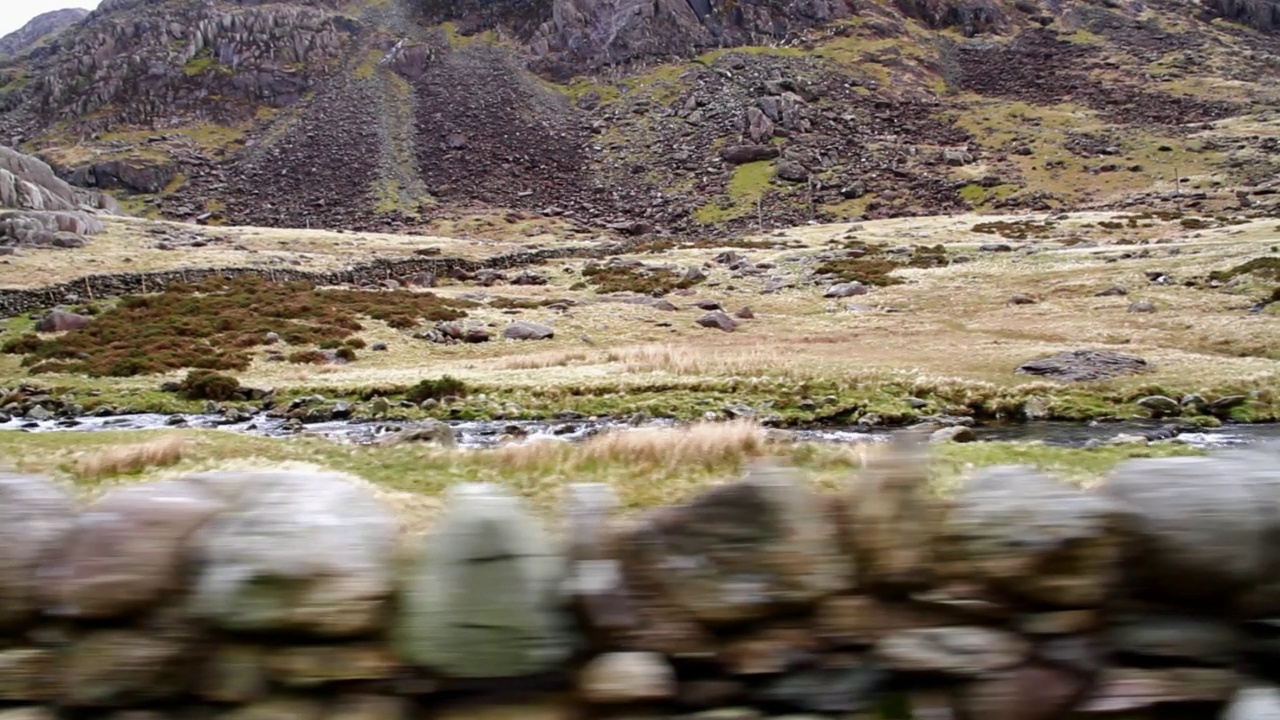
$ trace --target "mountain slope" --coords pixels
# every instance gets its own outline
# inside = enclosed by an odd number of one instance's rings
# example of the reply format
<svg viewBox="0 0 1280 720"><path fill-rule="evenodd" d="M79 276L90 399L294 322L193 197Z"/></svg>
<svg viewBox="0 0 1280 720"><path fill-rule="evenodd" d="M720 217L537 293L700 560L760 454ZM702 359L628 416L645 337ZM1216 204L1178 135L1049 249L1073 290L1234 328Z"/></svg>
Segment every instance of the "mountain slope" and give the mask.
<svg viewBox="0 0 1280 720"><path fill-rule="evenodd" d="M70 26L82 20L88 15L89 11L82 8L67 8L41 14L35 17L19 29L0 38L0 59L14 57L30 51L42 42L57 35Z"/></svg>
<svg viewBox="0 0 1280 720"><path fill-rule="evenodd" d="M435 0L409 5L393 0L249 2L109 0L47 53L0 64L0 138L13 137L76 184L112 189L136 212L211 222L366 229L427 229L466 221L478 232L521 233L529 218L548 216L638 233L653 229L699 233L818 220L889 217L978 209L1194 206L1206 211L1268 212L1267 195L1253 201L1249 193L1280 170L1280 45L1259 5L1203 6L1168 0L1147 4L981 0L808 0L784 5L761 0L631 3L624 0Z"/></svg>

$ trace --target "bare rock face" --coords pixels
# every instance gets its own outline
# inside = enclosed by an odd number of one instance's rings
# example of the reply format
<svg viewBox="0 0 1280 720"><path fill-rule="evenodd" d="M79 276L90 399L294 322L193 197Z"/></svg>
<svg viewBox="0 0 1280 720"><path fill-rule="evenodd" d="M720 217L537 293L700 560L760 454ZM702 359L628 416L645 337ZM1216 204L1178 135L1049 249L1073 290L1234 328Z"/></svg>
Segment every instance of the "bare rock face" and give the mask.
<svg viewBox="0 0 1280 720"><path fill-rule="evenodd" d="M0 59L18 56L42 41L60 33L68 27L88 17L89 11L82 8L65 8L37 15L21 28L0 38Z"/></svg>
<svg viewBox="0 0 1280 720"><path fill-rule="evenodd" d="M429 15L438 20L458 20L474 30L503 25L526 39L539 67L555 75L569 75L577 71L648 58L686 56L709 48L745 44L751 37L780 37L851 14L851 4L843 0L803 0L783 5L754 0L735 3L722 0L659 0L655 3L644 3L633 0L545 0L535 3L502 2L486 4L475 2L437 2L425 3Z"/></svg>
<svg viewBox="0 0 1280 720"><path fill-rule="evenodd" d="M49 558L72 526L74 509L71 500L45 477L0 473L0 632L6 631L30 618L38 609L40 597L37 578L38 570Z"/></svg>
<svg viewBox="0 0 1280 720"><path fill-rule="evenodd" d="M118 207L112 199L95 192L89 192L73 187L58 177L47 163L6 146L0 144L0 209L11 209L37 211L76 211L87 208L118 212Z"/></svg>
<svg viewBox="0 0 1280 720"><path fill-rule="evenodd" d="M86 126L145 125L154 120L170 121L176 116L229 119L243 117L259 103L280 108L300 98L318 73L341 54L355 28L353 22L335 15L319 4L242 3L225 6L202 3L183 3L160 8L134 2L106 2L63 40L64 50L49 60L38 86L32 89L30 99L43 120L75 119ZM153 69L143 74L132 70L139 66ZM86 116L96 118L85 125Z"/></svg>
<svg viewBox="0 0 1280 720"><path fill-rule="evenodd" d="M1014 371L1018 374L1037 375L1059 380L1077 382L1087 382L1140 373L1152 369L1152 365L1145 360L1135 356L1108 351L1076 350L1025 362Z"/></svg>

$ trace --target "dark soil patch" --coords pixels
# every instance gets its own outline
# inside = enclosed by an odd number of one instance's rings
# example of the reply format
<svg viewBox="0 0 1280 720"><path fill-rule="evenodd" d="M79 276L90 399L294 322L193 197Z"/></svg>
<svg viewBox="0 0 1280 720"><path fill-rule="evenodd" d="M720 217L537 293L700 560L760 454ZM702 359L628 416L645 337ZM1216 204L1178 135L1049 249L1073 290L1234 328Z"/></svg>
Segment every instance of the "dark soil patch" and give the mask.
<svg viewBox="0 0 1280 720"><path fill-rule="evenodd" d="M317 346L323 343L339 345L338 354L355 356L351 345L345 342L362 329L359 318L366 317L384 321L395 327L412 327L422 322L460 319L473 303L402 290L374 292L347 290L319 290L305 282L273 284L259 278L245 276L233 279L215 278L196 285L176 284L159 294L123 297L117 305L100 313L88 326L46 339L29 333L9 341L0 350L6 353L24 355L23 364L33 372L66 372L95 376L132 376L188 368L215 370L244 370L250 365L255 347L264 344L268 332L276 332L283 341L294 346Z"/></svg>
<svg viewBox="0 0 1280 720"><path fill-rule="evenodd" d="M913 247L909 253L891 253L882 247L856 243L848 247L846 257L826 260L815 268L814 275L832 275L842 282L859 282L866 285L881 286L901 284L902 280L891 275L893 271L904 268L933 268L946 266L949 262L943 245Z"/></svg>

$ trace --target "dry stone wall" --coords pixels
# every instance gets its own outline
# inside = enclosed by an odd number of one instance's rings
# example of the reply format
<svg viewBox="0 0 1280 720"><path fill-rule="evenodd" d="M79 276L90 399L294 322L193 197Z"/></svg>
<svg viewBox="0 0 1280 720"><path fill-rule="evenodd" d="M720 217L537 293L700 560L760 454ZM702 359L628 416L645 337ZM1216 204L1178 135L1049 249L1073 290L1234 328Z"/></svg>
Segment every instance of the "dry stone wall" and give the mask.
<svg viewBox="0 0 1280 720"><path fill-rule="evenodd" d="M201 268L151 272L90 275L66 282L33 288L0 288L0 318L6 318L64 303L70 304L104 298L160 292L173 283L196 283L215 277L257 276L272 282L307 282L319 286L355 285L370 286L387 280L425 274L443 277L455 271L474 273L481 270L502 270L526 267L559 258L604 256L624 251L626 243L582 247L573 247L517 252L481 260L425 256L400 259L381 259L328 272L317 272L286 268L241 267Z"/></svg>
<svg viewBox="0 0 1280 720"><path fill-rule="evenodd" d="M360 480L340 474L268 471L199 473L151 484L117 487L80 510L52 481L32 475L0 474L0 719L43 720L58 717L396 720L412 717L632 718L895 717L999 718L1122 717L1272 718L1279 709L1275 623L1280 619L1280 447L1227 452L1211 457L1130 460L1115 468L1095 490L1067 486L1021 466L975 471L945 502L926 493L928 459L921 437L907 434L839 491L817 491L784 464L757 461L736 481L708 489L687 503L622 518L607 485L568 485L558 522L546 524L502 486L468 483L452 486L434 530L424 536L402 536L394 514Z"/></svg>

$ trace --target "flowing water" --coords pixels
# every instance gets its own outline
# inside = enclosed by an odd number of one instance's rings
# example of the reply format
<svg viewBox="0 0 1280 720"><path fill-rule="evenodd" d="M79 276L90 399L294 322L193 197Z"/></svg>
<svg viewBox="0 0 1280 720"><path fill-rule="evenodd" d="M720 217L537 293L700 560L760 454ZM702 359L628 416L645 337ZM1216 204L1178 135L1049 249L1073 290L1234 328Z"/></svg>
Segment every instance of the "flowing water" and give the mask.
<svg viewBox="0 0 1280 720"><path fill-rule="evenodd" d="M144 430L171 427L180 421L187 428L212 428L261 436L282 437L301 435L320 436L336 442L366 444L396 432L422 425L412 422L342 420L307 424L300 432L290 428L283 419L260 416L245 422L228 423L222 416L214 414L167 415L157 414L137 414L117 416L43 420L14 419L0 425L0 430L28 432L88 432L108 430ZM974 429L979 441L1038 441L1053 445L1080 447L1112 440L1120 436L1148 435L1205 448L1237 446L1280 440L1280 424L1227 425L1220 428L1172 433L1161 423L1135 421L1103 423L1036 422L1015 424L980 425ZM515 437L525 441L553 438L576 443L603 431L676 426L675 421L655 420L636 426L622 420L596 419L565 421L519 421L451 422L460 446L474 448L491 447ZM826 427L793 430L797 440L848 444L882 441L890 435L891 429L852 427Z"/></svg>

